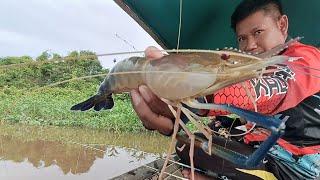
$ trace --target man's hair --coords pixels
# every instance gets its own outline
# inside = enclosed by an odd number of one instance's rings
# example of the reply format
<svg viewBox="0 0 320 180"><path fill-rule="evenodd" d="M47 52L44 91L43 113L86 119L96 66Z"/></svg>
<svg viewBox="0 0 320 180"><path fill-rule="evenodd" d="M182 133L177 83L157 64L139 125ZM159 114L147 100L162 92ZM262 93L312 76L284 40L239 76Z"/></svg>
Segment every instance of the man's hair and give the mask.
<svg viewBox="0 0 320 180"><path fill-rule="evenodd" d="M270 14L275 16L276 19L280 16L278 15L283 15L283 11L282 6L280 0L243 0L236 8L231 17L231 26L234 31L236 30L236 24L243 20L252 14L258 11L263 10L266 14Z"/></svg>

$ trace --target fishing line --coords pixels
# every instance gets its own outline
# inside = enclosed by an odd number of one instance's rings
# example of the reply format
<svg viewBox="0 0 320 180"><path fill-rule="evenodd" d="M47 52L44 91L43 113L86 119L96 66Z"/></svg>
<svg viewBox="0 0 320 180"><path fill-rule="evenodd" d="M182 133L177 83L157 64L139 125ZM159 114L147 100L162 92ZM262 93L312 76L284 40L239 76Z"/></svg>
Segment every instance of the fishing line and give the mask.
<svg viewBox="0 0 320 180"><path fill-rule="evenodd" d="M177 42L177 46L176 50L177 48L177 54L179 49L180 43L181 33L182 19L182 12L183 0L180 0L180 3L179 8L180 6L179 11L179 22L178 33Z"/></svg>

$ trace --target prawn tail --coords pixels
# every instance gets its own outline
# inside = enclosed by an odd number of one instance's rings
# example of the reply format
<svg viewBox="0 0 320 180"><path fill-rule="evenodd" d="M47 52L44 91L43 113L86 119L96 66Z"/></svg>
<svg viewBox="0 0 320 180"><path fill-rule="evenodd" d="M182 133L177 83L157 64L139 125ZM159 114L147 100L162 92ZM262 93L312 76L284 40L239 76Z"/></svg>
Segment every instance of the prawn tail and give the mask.
<svg viewBox="0 0 320 180"><path fill-rule="evenodd" d="M114 102L112 96L112 94L108 94L108 95L103 97L100 95L95 95L91 97L85 101L82 102L71 107L71 110L78 110L85 111L91 109L93 106L94 110L99 111L102 109L110 109L114 106Z"/></svg>

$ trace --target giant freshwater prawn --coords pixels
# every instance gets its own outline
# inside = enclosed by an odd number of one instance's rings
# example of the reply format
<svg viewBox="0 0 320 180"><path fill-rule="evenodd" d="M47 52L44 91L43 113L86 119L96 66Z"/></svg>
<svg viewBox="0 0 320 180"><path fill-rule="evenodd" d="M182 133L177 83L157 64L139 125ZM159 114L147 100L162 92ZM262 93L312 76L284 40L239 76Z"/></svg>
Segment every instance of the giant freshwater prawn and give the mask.
<svg viewBox="0 0 320 180"><path fill-rule="evenodd" d="M126 92L137 88L141 85L145 85L149 88L168 105L175 117L175 121L174 130L170 147L169 146L168 154L172 152L179 127L180 125L190 139L190 159L192 174L194 174L193 156L195 141L195 137L179 118L182 111L187 117L200 131L207 138L208 142L202 144L202 148L206 150L209 154L213 154L245 167L252 167L257 165L262 159L267 152L276 142L284 130L284 122L271 116L267 116L254 112L242 109L226 104L222 105L206 103L200 103L195 99L197 98L212 94L216 91L230 85L254 78L260 77L262 73L266 74L274 72L275 69L266 69L266 67L275 66L291 61L298 61L300 57L273 56L300 39L296 38L265 53L257 55L252 55L240 52L220 50L222 51L184 52L173 53L154 60L149 60L144 57L131 57L120 62L114 66L101 84L97 94L91 97L87 100L72 107L71 109L85 111L92 108L97 111L104 109L111 109L114 105L112 94ZM216 145L212 141L212 130L208 127L200 122L198 116L183 106L183 104L196 109L217 109L227 111L238 115L249 121L254 122L270 130L271 134L269 138L253 154L248 157ZM160 175L160 179L162 178L169 156L167 156L166 160Z"/></svg>

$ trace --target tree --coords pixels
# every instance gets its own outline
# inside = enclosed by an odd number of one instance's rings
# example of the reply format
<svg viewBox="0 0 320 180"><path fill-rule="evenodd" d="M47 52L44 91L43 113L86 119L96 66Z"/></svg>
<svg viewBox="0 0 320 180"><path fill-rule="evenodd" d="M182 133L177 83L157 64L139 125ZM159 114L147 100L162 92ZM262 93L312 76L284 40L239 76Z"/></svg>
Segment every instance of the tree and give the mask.
<svg viewBox="0 0 320 180"><path fill-rule="evenodd" d="M45 61L49 60L50 57L51 59L51 55L48 51L50 50L45 50L47 51L42 52L42 54L36 58L36 61Z"/></svg>

